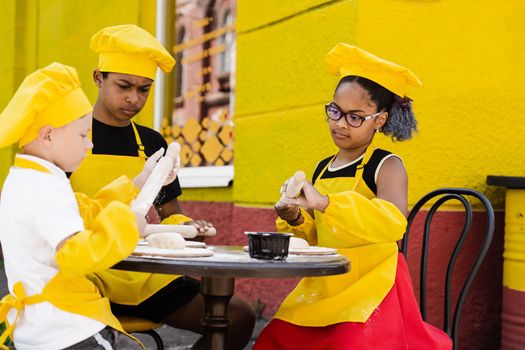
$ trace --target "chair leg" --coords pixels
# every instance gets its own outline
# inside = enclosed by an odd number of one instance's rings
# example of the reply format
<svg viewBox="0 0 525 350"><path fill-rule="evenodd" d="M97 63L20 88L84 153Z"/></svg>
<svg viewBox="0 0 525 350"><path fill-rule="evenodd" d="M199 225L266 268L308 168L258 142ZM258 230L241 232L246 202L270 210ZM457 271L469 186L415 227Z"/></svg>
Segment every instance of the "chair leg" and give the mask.
<svg viewBox="0 0 525 350"><path fill-rule="evenodd" d="M156 344L157 350L164 350L164 347L162 339L158 333L154 330L149 330L140 332L141 333L147 334L153 338Z"/></svg>

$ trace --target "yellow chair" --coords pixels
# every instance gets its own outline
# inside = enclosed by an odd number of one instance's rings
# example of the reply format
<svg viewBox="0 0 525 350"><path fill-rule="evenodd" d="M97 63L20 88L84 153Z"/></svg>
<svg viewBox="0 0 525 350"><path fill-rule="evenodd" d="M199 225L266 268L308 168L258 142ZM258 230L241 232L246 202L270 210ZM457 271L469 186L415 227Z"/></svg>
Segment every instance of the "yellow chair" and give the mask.
<svg viewBox="0 0 525 350"><path fill-rule="evenodd" d="M162 323L156 323L142 318L131 316L117 316L124 329L127 333L138 333L147 334L153 338L156 344L157 350L164 350L164 347L162 339L158 333L154 330L162 325Z"/></svg>

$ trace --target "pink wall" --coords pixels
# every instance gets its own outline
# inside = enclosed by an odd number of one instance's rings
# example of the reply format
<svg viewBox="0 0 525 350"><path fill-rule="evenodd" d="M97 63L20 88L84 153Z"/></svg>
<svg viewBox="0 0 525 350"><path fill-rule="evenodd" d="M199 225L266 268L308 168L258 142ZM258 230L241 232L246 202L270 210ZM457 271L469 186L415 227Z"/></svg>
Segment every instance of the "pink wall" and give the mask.
<svg viewBox="0 0 525 350"><path fill-rule="evenodd" d="M497 213L495 238L487 256L473 284L463 309L460 328L460 349L481 349L492 350L500 348L500 323L502 280L503 213ZM208 244L235 245L246 245L247 241L243 231L273 231L275 218L273 209L238 207L230 203L192 202L181 202L184 213L196 219L204 218L215 224L219 235L208 240ZM447 267L448 255L455 243L456 234L462 225L463 216L461 212L448 211L436 215L432 231L428 276L427 315L430 322L441 327L443 320L444 275ZM295 285L299 279L251 279L241 278L236 280L236 294L254 305L265 305L263 316L269 320L287 294ZM468 239L458 259L458 265L454 280L454 296L460 288L456 282L462 282L468 268L469 263L475 255L481 243L481 233L485 222L480 213L475 213L472 239ZM420 249L417 249L421 237L422 217L418 216L413 226L410 239L408 261L413 281L419 281L419 257ZM419 298L419 283L414 283L417 297Z"/></svg>

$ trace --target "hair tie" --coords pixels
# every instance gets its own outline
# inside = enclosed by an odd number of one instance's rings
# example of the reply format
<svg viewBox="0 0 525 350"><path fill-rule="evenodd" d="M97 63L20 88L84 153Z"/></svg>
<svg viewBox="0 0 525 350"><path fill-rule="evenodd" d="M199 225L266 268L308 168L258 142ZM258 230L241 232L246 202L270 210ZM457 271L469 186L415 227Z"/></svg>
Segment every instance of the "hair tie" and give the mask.
<svg viewBox="0 0 525 350"><path fill-rule="evenodd" d="M396 95L396 97L395 95L396 100L402 109L406 110L410 108L412 100L409 98L405 96L406 97L400 97Z"/></svg>

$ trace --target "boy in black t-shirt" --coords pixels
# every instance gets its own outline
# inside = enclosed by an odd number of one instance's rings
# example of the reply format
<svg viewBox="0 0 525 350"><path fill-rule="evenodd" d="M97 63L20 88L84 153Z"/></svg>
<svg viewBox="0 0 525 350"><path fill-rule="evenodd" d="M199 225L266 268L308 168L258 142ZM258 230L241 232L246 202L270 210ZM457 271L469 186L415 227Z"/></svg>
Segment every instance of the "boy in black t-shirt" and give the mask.
<svg viewBox="0 0 525 350"><path fill-rule="evenodd" d="M80 188L82 192L87 193L108 182L117 175L135 173L146 159L161 148L166 149L167 143L157 131L137 124L130 120L142 110L146 102L158 67L165 72L171 71L175 61L156 39L144 30L134 25L122 25L102 29L91 38L91 48L99 54L99 65L93 74L94 82L100 90L93 111L93 126L92 137L94 148L71 178L73 188ZM200 321L204 308L203 298L199 295L199 282L191 278L157 274L149 274L112 270L108 270L93 276L93 282L104 286L106 295L112 303L112 310L117 315L136 316L202 334ZM202 233L214 226L202 220L193 220L183 215L177 200L181 192L178 179L170 185L163 188L156 200L155 206L163 223L195 225ZM228 309L228 316L232 322L229 329L228 340L229 349L242 349L250 339L254 324L254 312L248 304L233 296ZM149 291L157 291L151 297ZM199 341L196 348L203 344ZM132 301L132 295L138 295Z"/></svg>

